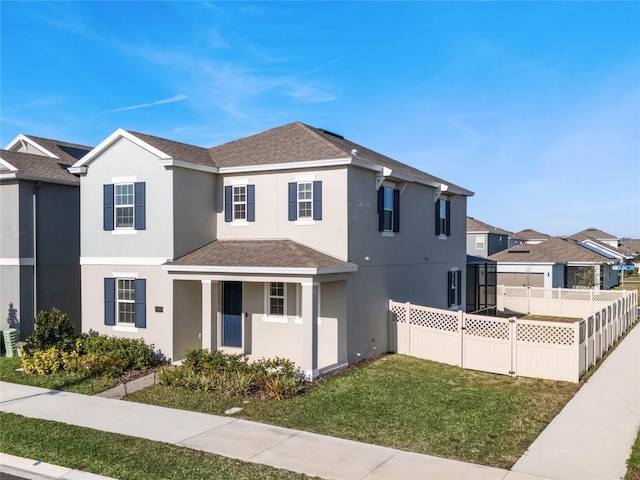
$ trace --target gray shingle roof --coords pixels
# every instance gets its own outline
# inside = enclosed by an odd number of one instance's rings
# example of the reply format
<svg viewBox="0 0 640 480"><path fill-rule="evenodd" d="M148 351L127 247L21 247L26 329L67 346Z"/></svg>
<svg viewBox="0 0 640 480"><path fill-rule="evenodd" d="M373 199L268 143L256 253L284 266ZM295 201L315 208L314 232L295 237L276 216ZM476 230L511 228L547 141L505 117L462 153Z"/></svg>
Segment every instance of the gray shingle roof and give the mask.
<svg viewBox="0 0 640 480"><path fill-rule="evenodd" d="M0 158L18 169L16 173L46 180L46 179L70 182L79 184L79 179L75 176L69 173L67 169L70 165L59 159L33 154L4 150L0 150Z"/></svg>
<svg viewBox="0 0 640 480"><path fill-rule="evenodd" d="M209 149L215 164L220 168L229 167L270 165L333 159L350 158L354 156L352 151L357 149L357 157L363 161L389 168L393 171L431 182L444 183L472 195L471 192L441 179L397 161L328 131L312 127L300 122L295 122Z"/></svg>
<svg viewBox="0 0 640 480"><path fill-rule="evenodd" d="M594 228L587 228L587 229L572 235L568 238L572 238L581 241L587 238L598 240L616 240L619 238L601 230Z"/></svg>
<svg viewBox="0 0 640 480"><path fill-rule="evenodd" d="M579 245L575 240L557 237L550 237L549 239L538 244L521 244L494 254L489 257L492 260L499 262L534 263L563 263L576 262L603 263L609 261L606 257L584 247Z"/></svg>
<svg viewBox="0 0 640 480"><path fill-rule="evenodd" d="M23 135L37 144L43 147L53 154L58 156L63 162L71 165L88 153L93 147L78 144L28 135Z"/></svg>
<svg viewBox="0 0 640 480"><path fill-rule="evenodd" d="M212 159L208 149L174 141L133 131L127 131L136 137L161 151L169 155L175 160L181 161L198 165L216 167Z"/></svg>
<svg viewBox="0 0 640 480"><path fill-rule="evenodd" d="M532 229L525 229L514 234L513 238L519 240L540 240L549 239L550 237L549 235L536 231Z"/></svg>
<svg viewBox="0 0 640 480"><path fill-rule="evenodd" d="M284 268L325 268L350 267L354 265L300 244L290 240L216 240L172 262L167 262L167 266L208 266L231 267L261 267Z"/></svg>
<svg viewBox="0 0 640 480"><path fill-rule="evenodd" d="M512 233L497 227L488 224L480 221L472 217L467 217L466 222L466 232L482 232L493 233L501 235L512 235Z"/></svg>

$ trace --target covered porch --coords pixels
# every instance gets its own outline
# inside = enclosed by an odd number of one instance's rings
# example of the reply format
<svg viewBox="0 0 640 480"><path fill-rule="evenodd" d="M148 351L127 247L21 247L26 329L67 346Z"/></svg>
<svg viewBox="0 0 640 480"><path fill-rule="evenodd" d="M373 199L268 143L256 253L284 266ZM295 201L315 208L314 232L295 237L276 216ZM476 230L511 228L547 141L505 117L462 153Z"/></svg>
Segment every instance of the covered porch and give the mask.
<svg viewBox="0 0 640 480"><path fill-rule="evenodd" d="M247 354L252 359L274 357L288 358L301 368L307 378L311 379L347 365L347 281L351 272L356 271L357 266L288 240L215 241L175 261L164 265L173 283L173 348L176 361L189 350L197 348Z"/></svg>

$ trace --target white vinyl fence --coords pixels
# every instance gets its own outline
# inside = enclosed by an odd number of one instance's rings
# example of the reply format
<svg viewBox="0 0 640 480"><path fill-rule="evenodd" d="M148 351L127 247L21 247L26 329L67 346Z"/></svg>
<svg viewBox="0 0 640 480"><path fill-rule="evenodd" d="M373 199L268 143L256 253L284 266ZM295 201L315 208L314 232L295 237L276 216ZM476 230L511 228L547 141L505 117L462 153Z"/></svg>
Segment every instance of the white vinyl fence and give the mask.
<svg viewBox="0 0 640 480"><path fill-rule="evenodd" d="M495 373L576 382L590 368L637 319L637 291L578 291L566 289L549 289L529 287L510 287L498 286L498 310L547 316L578 317L583 319L572 323L566 323L483 316L389 301L390 349L396 352L471 369ZM569 291L584 294L571 296Z"/></svg>

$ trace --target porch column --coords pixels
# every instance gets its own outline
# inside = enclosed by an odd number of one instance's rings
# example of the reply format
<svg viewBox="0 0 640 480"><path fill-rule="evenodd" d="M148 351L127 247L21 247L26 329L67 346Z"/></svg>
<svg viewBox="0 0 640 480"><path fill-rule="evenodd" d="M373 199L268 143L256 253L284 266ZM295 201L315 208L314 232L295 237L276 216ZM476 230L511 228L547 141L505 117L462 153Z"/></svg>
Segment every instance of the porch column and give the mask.
<svg viewBox="0 0 640 480"><path fill-rule="evenodd" d="M301 367L306 378L312 380L319 376L318 369L318 282L304 282L300 284L302 288L301 303L302 322L303 324L302 333L303 337L302 342L302 363Z"/></svg>
<svg viewBox="0 0 640 480"><path fill-rule="evenodd" d="M201 280L202 284L202 348L212 351L217 344L214 332L216 331L213 324L217 324L217 319L218 291L217 284L218 282L210 280Z"/></svg>

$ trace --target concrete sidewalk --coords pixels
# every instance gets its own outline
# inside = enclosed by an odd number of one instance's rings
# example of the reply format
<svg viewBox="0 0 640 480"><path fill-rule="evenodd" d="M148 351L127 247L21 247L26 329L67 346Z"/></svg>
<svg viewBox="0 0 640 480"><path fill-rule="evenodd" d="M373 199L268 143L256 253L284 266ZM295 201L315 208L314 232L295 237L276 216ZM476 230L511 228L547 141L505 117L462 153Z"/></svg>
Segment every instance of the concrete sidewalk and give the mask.
<svg viewBox="0 0 640 480"><path fill-rule="evenodd" d="M242 460L259 463L329 479L361 480L396 479L455 479L556 480L617 479L624 476L627 461L640 419L640 327L636 327L513 467L511 471L450 460L231 418L171 409L94 396L89 396L0 382L0 410L30 417L45 419L169 443ZM80 478L59 476L50 478Z"/></svg>

